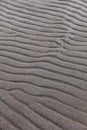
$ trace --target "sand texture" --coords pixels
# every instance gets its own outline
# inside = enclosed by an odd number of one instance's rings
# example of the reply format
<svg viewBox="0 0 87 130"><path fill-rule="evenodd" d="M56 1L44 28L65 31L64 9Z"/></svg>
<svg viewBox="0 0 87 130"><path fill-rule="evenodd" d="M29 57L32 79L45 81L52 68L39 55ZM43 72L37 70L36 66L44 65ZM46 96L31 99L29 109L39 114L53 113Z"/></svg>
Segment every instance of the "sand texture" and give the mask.
<svg viewBox="0 0 87 130"><path fill-rule="evenodd" d="M87 130L87 0L0 0L0 130Z"/></svg>

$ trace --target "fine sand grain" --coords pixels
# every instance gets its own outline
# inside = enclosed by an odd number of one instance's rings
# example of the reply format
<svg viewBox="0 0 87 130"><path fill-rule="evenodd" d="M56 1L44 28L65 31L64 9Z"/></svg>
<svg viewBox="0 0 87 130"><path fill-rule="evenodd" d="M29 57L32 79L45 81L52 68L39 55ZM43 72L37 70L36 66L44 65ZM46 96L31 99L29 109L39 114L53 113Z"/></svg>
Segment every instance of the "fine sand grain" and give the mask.
<svg viewBox="0 0 87 130"><path fill-rule="evenodd" d="M87 130L87 1L85 0L0 0L0 130Z"/></svg>

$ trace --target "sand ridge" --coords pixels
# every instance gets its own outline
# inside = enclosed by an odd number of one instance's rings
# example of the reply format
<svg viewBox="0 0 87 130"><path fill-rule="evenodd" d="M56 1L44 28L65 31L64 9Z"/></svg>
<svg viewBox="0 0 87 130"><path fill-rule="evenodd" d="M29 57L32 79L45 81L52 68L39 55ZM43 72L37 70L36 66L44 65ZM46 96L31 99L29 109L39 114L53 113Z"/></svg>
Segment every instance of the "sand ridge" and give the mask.
<svg viewBox="0 0 87 130"><path fill-rule="evenodd" d="M87 130L87 4L86 0L22 0L0 0L0 130Z"/></svg>

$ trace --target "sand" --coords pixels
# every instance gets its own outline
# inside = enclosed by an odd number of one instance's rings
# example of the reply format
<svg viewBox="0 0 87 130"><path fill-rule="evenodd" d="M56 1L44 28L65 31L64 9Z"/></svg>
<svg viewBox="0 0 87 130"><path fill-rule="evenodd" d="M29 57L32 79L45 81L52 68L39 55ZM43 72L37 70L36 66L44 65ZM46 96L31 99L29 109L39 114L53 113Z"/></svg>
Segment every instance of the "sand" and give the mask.
<svg viewBox="0 0 87 130"><path fill-rule="evenodd" d="M0 0L0 130L87 130L87 1L85 0Z"/></svg>

